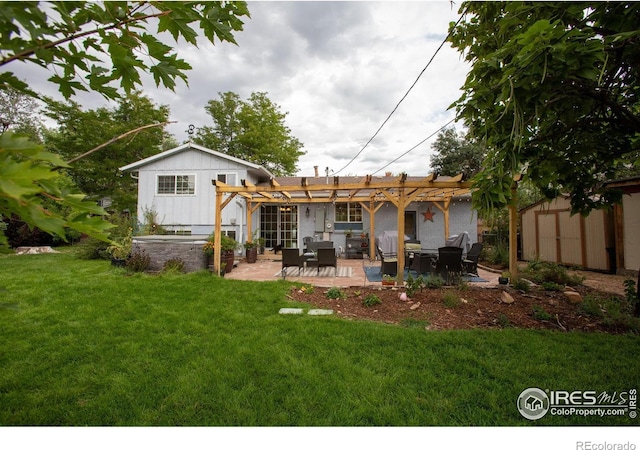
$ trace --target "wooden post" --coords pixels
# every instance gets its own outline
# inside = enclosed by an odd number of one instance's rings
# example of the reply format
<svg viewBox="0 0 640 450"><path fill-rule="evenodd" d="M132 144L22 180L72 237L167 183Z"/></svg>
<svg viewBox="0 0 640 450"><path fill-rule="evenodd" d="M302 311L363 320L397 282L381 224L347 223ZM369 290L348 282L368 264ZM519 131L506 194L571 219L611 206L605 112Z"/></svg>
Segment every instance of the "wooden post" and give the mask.
<svg viewBox="0 0 640 450"><path fill-rule="evenodd" d="M214 270L216 270L217 274L220 275L221 256L221 235L222 231L221 226L222 197L223 193L216 189L215 223L214 236Z"/></svg>
<svg viewBox="0 0 640 450"><path fill-rule="evenodd" d="M247 210L246 214L247 214L246 220L247 228L247 236L246 241L251 243L252 239L252 202L248 200L247 205Z"/></svg>
<svg viewBox="0 0 640 450"><path fill-rule="evenodd" d="M398 238L397 270L397 283L399 286L403 286L404 276L404 264L405 258L404 247L405 249L404 239L405 217L404 218L406 196L405 189L401 187L399 194L399 199L397 205L398 214L397 218Z"/></svg>

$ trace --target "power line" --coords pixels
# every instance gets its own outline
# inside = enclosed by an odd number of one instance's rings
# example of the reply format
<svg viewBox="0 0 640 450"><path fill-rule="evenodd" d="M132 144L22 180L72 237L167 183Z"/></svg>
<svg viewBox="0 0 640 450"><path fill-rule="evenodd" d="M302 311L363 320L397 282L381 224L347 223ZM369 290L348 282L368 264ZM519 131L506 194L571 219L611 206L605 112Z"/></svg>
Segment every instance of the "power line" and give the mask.
<svg viewBox="0 0 640 450"><path fill-rule="evenodd" d="M379 133L411 91L415 86L421 77L440 51L451 35L451 31L460 23L466 12L466 10L460 16L454 26L450 28L450 30L445 38L436 50L426 65L421 71L416 79L393 109L374 134L349 162L335 173L336 175L345 169L360 155Z"/></svg>
<svg viewBox="0 0 640 450"><path fill-rule="evenodd" d="M376 171L371 174L374 175L400 159L415 149L434 136L455 121L455 117L448 122L426 138L421 141L417 144L395 159L391 161Z"/></svg>

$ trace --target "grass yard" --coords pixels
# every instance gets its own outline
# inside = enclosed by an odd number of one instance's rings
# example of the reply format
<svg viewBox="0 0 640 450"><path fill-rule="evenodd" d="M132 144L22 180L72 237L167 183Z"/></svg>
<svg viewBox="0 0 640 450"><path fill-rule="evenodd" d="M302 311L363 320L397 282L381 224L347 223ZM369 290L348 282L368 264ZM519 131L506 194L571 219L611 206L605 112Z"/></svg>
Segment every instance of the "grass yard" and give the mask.
<svg viewBox="0 0 640 450"><path fill-rule="evenodd" d="M289 284L281 281L254 283L217 278L206 272L183 275L129 275L103 261L80 261L70 253L0 257L0 425L115 425L298 426L557 425L638 425L638 419L619 417L546 416L535 423L521 417L515 406L519 394L528 387L556 390L624 391L638 387L640 368L640 336L529 331L516 329L427 332L422 328L342 319L332 316L278 315L279 308L304 306L285 299Z"/></svg>

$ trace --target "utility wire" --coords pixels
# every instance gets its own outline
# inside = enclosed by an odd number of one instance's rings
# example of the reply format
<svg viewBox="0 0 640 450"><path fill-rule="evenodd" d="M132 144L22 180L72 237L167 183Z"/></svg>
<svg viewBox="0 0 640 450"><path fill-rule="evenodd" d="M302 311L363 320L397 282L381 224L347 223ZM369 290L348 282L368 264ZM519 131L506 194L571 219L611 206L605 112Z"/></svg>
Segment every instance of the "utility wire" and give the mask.
<svg viewBox="0 0 640 450"><path fill-rule="evenodd" d="M444 129L448 126L455 121L455 117L448 122L433 133L405 152L376 171L371 174L374 175L400 159L418 147Z"/></svg>
<svg viewBox="0 0 640 450"><path fill-rule="evenodd" d="M374 134L358 152L348 163L335 173L337 175L349 166L360 155L379 133L411 91L415 86L421 77L430 65L451 35L451 31L458 25L466 13L466 9L460 16L454 26L450 28L450 30L445 38L436 50L416 79L380 126Z"/></svg>

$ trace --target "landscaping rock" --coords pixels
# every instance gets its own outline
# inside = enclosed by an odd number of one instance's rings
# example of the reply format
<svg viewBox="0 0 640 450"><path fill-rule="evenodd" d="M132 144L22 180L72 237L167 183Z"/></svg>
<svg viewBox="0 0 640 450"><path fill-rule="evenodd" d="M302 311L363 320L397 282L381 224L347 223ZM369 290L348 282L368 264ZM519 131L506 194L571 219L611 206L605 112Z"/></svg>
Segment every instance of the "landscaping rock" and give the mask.
<svg viewBox="0 0 640 450"><path fill-rule="evenodd" d="M515 301L513 297L508 293L504 291L503 291L501 295L500 301L503 303L510 304L514 303Z"/></svg>
<svg viewBox="0 0 640 450"><path fill-rule="evenodd" d="M421 303L422 302L418 302L410 306L411 311L412 310L415 310L420 307Z"/></svg>
<svg viewBox="0 0 640 450"><path fill-rule="evenodd" d="M303 309L301 308L282 308L279 310L279 314L303 314Z"/></svg>
<svg viewBox="0 0 640 450"><path fill-rule="evenodd" d="M311 309L308 311L308 315L317 315L315 316L322 315L332 315L334 311L330 309Z"/></svg>
<svg viewBox="0 0 640 450"><path fill-rule="evenodd" d="M19 247L14 250L17 255L32 254L55 253L60 253L54 250L49 246L38 246L36 247Z"/></svg>
<svg viewBox="0 0 640 450"><path fill-rule="evenodd" d="M581 295L577 292L573 290L565 290L563 293L570 303L574 304L578 304L582 302L583 300Z"/></svg>

